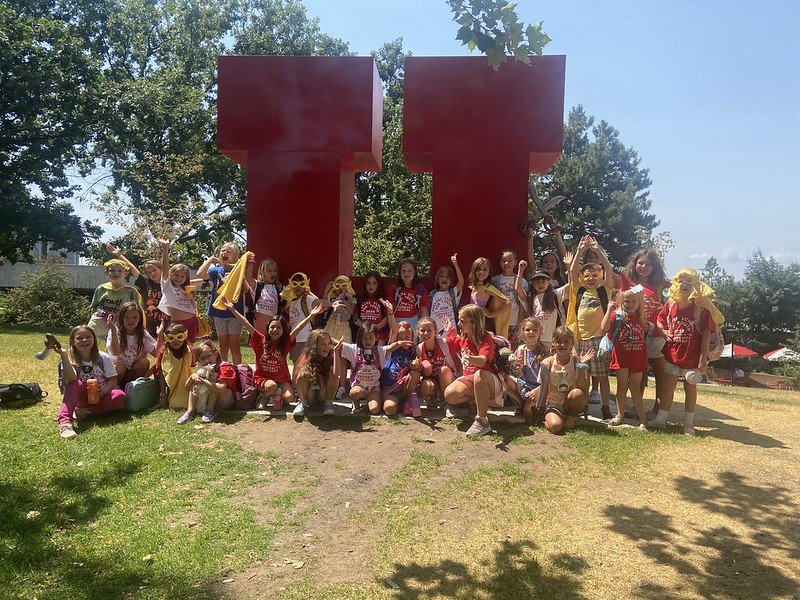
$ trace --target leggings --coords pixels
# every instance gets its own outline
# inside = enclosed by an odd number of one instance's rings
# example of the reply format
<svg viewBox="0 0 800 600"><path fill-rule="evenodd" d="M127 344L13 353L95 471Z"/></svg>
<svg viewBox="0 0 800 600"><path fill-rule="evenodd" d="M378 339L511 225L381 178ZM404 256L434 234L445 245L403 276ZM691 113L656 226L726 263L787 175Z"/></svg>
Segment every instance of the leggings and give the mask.
<svg viewBox="0 0 800 600"><path fill-rule="evenodd" d="M88 409L93 415L97 415L121 409L124 405L126 397L124 391L114 388L96 404L92 405L88 403L87 393L85 384L81 380L76 380L66 385L62 404L58 414L58 424L72 423L72 415L76 407Z"/></svg>

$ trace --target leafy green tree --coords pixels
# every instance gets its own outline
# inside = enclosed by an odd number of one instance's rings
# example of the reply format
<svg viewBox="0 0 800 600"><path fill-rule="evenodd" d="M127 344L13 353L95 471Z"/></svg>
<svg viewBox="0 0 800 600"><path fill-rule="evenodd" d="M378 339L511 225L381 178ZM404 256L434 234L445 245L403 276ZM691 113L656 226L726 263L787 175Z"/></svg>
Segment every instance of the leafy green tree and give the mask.
<svg viewBox="0 0 800 600"><path fill-rule="evenodd" d="M453 20L460 25L456 38L472 52L475 48L486 54L494 70L498 69L500 64L506 61L509 55L528 64L530 54L541 55L544 47L552 40L542 29L542 22L538 22L525 27L519 20L515 10L516 4L503 0L448 0L453 15Z"/></svg>
<svg viewBox="0 0 800 600"><path fill-rule="evenodd" d="M739 329L743 327L740 317L740 310L738 303L741 297L740 288L741 284L737 282L733 276L727 273L714 257L710 257L699 273L702 281L715 290L714 301L716 305L725 316L727 325Z"/></svg>
<svg viewBox="0 0 800 600"><path fill-rule="evenodd" d="M379 73L384 85L383 140L382 171L377 173L358 173L356 177L355 196L354 273L360 275L373 268L388 276L396 274L397 263L401 258L411 256L417 260L420 273L429 273L430 261L432 177L430 173L408 173L402 154L402 122L404 57L401 38L384 45L374 53Z"/></svg>
<svg viewBox="0 0 800 600"><path fill-rule="evenodd" d="M0 2L0 212L8 225L0 233L0 255L12 261L30 259L34 244L42 240L70 250L79 250L100 233L100 229L79 218L65 198L72 193L67 171L82 154L95 120L94 103L99 66L89 49L81 20L71 18L67 4L56 0Z"/></svg>
<svg viewBox="0 0 800 600"><path fill-rule="evenodd" d="M644 245L657 245L660 238L652 239L652 231L659 223L650 212L649 188L651 184L648 170L640 166L641 161L636 151L622 144L618 130L602 119L599 124L579 105L571 110L564 131L564 151L548 173L535 179L541 199L561 195L568 197L554 208L552 214L560 226L567 245L574 247L582 236L588 234L594 236L606 250L612 263L623 267L634 252ZM554 249L551 236L543 236L535 242L537 248ZM532 203L529 210L532 217L539 217Z"/></svg>
<svg viewBox="0 0 800 600"><path fill-rule="evenodd" d="M176 239L176 259L193 265L224 241L243 236L246 214L246 172L216 151L216 79L217 55L226 53L253 54L345 54L346 43L321 33L316 19L309 19L302 4L295 0L211 0L205 3L117 0L106 0L100 26L94 40L104 57L102 88L103 109L97 136L87 169L101 167L107 174L105 189L101 186L97 203L109 221L128 228L127 240L135 255L154 255L153 235Z"/></svg>

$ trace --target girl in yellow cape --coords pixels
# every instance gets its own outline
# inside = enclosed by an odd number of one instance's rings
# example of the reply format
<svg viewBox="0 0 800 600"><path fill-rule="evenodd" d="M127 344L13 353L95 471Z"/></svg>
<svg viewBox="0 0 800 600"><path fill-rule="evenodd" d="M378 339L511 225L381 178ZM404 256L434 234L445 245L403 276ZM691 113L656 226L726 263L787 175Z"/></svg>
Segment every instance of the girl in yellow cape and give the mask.
<svg viewBox="0 0 800 600"><path fill-rule="evenodd" d="M676 274L667 293L668 300L659 313L658 322L667 340L663 350L666 360L664 384L658 412L654 419L647 424L651 427L663 428L673 401L674 392L680 377L684 377L685 403L684 432L687 436L694 436L693 420L697 401L697 385L701 374L707 371L708 354L712 336L717 332L725 319L709 297L715 292L700 280L698 273L694 269L684 268Z"/></svg>
<svg viewBox="0 0 800 600"><path fill-rule="evenodd" d="M349 277L345 275L339 275L332 281L328 282L325 289L323 303L326 308L332 309L324 329L332 339L347 343L352 343L352 331L350 325L350 320L356 308L356 296ZM336 394L337 400L342 400L347 393L345 389L346 375L349 364L345 358L338 362L338 370L339 384Z"/></svg>
<svg viewBox="0 0 800 600"><path fill-rule="evenodd" d="M296 272L291 276L287 285L281 292L280 296L285 301L284 310L287 316L290 332L309 315L313 307L322 301L312 293L310 286L310 280L304 272ZM293 365L293 383L296 383L298 361L304 349L313 326L308 322L295 337L295 345L290 354Z"/></svg>
<svg viewBox="0 0 800 600"><path fill-rule="evenodd" d="M491 262L485 257L479 257L473 262L468 279L471 291L470 302L482 308L486 321L486 329L507 338L509 326L511 309L511 302L503 293L490 283L491 269Z"/></svg>

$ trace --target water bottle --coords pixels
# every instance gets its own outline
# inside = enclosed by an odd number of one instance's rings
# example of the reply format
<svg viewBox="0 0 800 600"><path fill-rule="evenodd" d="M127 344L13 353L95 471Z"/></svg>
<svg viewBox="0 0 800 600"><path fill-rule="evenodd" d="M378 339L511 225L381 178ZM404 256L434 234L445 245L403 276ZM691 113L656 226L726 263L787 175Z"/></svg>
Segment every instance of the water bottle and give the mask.
<svg viewBox="0 0 800 600"><path fill-rule="evenodd" d="M99 403L98 382L95 378L91 378L86 381L86 386L88 403L92 405Z"/></svg>

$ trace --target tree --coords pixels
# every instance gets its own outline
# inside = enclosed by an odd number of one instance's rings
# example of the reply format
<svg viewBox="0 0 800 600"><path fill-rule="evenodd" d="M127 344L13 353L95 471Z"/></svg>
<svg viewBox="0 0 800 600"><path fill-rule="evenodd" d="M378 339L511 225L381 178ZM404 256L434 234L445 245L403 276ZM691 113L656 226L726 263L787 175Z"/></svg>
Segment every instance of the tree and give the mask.
<svg viewBox="0 0 800 600"><path fill-rule="evenodd" d="M497 70L501 63L505 62L509 55L528 64L530 54L541 55L544 47L552 40L542 29L542 21L525 27L521 24L515 11L516 4L503 0L448 0L455 21L460 25L456 38L472 52L476 48L486 54L492 67Z"/></svg>
<svg viewBox="0 0 800 600"><path fill-rule="evenodd" d="M403 257L414 256L421 274L429 273L430 268L431 215L432 205L432 177L430 173L408 173L402 153L402 114L404 63L405 56L402 50L402 38L383 45L374 55L384 87L383 144L382 171L377 173L358 173L356 177L355 200L354 273L362 274L373 268L387 276L396 274L397 262Z"/></svg>
<svg viewBox="0 0 800 600"><path fill-rule="evenodd" d="M103 110L87 170L99 167L106 172L106 188L100 187L97 203L110 222L126 226L134 254L153 255L153 234L176 240L176 259L195 265L224 240L243 235L246 206L246 172L216 151L216 55L228 52L254 54L341 54L347 51L346 43L320 33L317 19L308 19L303 5L295 0L213 0L203 3L152 1L143 3L126 0L107 0L94 41L104 56L102 87Z"/></svg>
<svg viewBox="0 0 800 600"><path fill-rule="evenodd" d="M30 259L33 246L41 240L69 250L80 250L102 230L75 215L69 202L62 201L72 192L66 171L82 154L95 120L94 103L99 64L89 50L82 21L70 17L67 6L57 0L0 3L0 213L11 227L5 227L0 235L0 254L13 262Z"/></svg>
<svg viewBox="0 0 800 600"><path fill-rule="evenodd" d="M540 197L545 198L560 195L568 196L551 212L560 226L567 245L577 245L577 241L585 234L593 235L606 250L612 263L618 266L625 266L631 254L641 247L658 241L652 239L652 231L658 224L656 217L648 212L651 206L648 189L651 184L648 170L640 167L640 159L636 151L625 146L619 138L619 132L604 120L595 126L594 117L586 114L581 105L571 109L564 131L564 150L548 173L536 179ZM552 248L552 239L548 236L536 241L537 248ZM531 203L530 215L539 218L535 208Z"/></svg>

